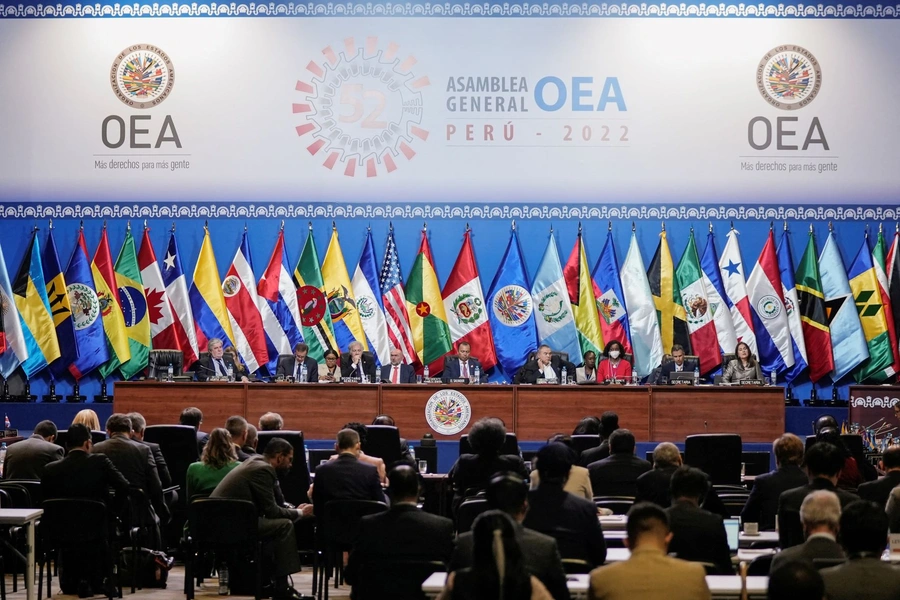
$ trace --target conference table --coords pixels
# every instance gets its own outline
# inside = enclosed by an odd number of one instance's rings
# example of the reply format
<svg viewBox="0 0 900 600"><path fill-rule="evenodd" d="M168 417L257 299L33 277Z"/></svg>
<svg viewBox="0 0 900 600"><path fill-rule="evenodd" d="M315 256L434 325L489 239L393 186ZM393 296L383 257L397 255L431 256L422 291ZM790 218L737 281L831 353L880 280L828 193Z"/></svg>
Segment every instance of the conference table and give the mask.
<svg viewBox="0 0 900 600"><path fill-rule="evenodd" d="M544 440L555 433L570 432L585 415L599 415L610 409L618 413L620 425L633 431L637 441L681 441L688 435L700 433L738 433L744 442L770 442L784 432L785 417L783 388L775 386L714 386L542 385L388 384L324 383L318 384L215 382L161 382L147 380L115 383L114 412L141 412L149 425L177 423L182 410L190 405L202 409L207 426L223 424L230 415L242 415L254 424L263 413L271 410L284 416L286 428L303 430L306 439L332 439L344 423L351 421L369 423L379 414L391 414L405 439L418 439L428 432L439 440L458 440L478 419L488 416L499 417L520 440ZM467 425L449 436L430 427L425 410L430 398L445 389L459 392L471 410Z"/></svg>
<svg viewBox="0 0 900 600"><path fill-rule="evenodd" d="M0 513L0 526L24 526L26 530L26 541L25 556L21 555L17 549L7 543L6 545L9 550L23 560L25 564L25 578L26 600L36 600L34 575L35 577L35 554L36 550L35 529L36 522L43 513L42 509L30 509L1 508Z"/></svg>

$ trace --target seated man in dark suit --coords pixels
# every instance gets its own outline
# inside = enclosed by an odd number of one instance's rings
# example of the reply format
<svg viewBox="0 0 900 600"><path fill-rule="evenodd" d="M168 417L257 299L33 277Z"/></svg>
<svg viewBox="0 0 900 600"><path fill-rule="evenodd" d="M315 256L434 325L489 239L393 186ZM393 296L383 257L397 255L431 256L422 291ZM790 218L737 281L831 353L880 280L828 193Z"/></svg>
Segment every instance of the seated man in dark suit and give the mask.
<svg viewBox="0 0 900 600"><path fill-rule="evenodd" d="M651 502L663 508L667 508L671 505L670 490L672 476L678 468L682 466L683 460L679 450L674 444L667 442L662 442L653 451L653 469L640 476L636 482L638 492L634 503L645 502ZM728 517L729 513L716 492L715 488L711 487L701 505L703 509L723 517Z"/></svg>
<svg viewBox="0 0 900 600"><path fill-rule="evenodd" d="M542 447L536 454L537 468L540 478L540 485L528 494L529 510L523 523L524 527L555 537L562 557L569 559L585 560L592 568L602 565L605 561L607 550L605 540L597 516L596 506L593 502L566 492L564 487L574 462L574 451L563 443L555 442Z"/></svg>
<svg viewBox="0 0 900 600"><path fill-rule="evenodd" d="M318 382L318 364L314 358L308 356L309 346L301 341L294 346L294 353L292 357L286 357L280 360L276 368L276 378L284 378L293 377L295 381L299 382L303 381L302 376L302 367L306 366L306 382L313 383Z"/></svg>
<svg viewBox="0 0 900 600"><path fill-rule="evenodd" d="M238 375L234 360L231 355L224 352L224 346L222 340L217 338L213 338L208 341L207 348L209 355L198 360L194 365L195 374L197 381L205 382L211 377L227 377L229 366L232 370L232 374L238 379L245 382L249 381L248 377Z"/></svg>
<svg viewBox="0 0 900 600"><path fill-rule="evenodd" d="M160 448L159 444L144 441L144 433L146 426L146 421L140 413L133 412L126 415L129 419L132 425L131 439L148 447L152 453L161 484L165 488L172 487L172 479L170 474L163 454Z"/></svg>
<svg viewBox="0 0 900 600"><path fill-rule="evenodd" d="M201 453L209 438L209 434L198 430L203 420L203 413L199 408L193 407L188 407L183 410L180 416L179 425L193 426L196 432L199 453Z"/></svg>
<svg viewBox="0 0 900 600"><path fill-rule="evenodd" d="M9 446L2 471L4 479L41 480L46 464L62 459L65 453L63 448L54 443L57 435L57 427L51 420L44 420L36 425L32 436Z"/></svg>
<svg viewBox="0 0 900 600"><path fill-rule="evenodd" d="M416 383L416 375L412 366L403 363L403 354L399 349L392 347L390 351L390 364L381 366L380 381L385 383L402 384L412 384Z"/></svg>
<svg viewBox="0 0 900 600"><path fill-rule="evenodd" d="M702 509L700 505L705 497L710 486L707 475L698 469L682 466L672 475L671 488L672 505L666 509L673 537L668 550L681 559L712 564L719 575L734 575L724 524L722 517Z"/></svg>
<svg viewBox="0 0 900 600"><path fill-rule="evenodd" d="M651 469L651 464L647 461L634 456L635 446L635 437L628 429L618 429L612 433L609 440L610 456L606 458L588 465L593 493L597 496L636 496L637 492L636 480L640 476Z"/></svg>
<svg viewBox="0 0 900 600"><path fill-rule="evenodd" d="M673 344L671 351L672 360L662 364L659 371L658 382L669 381L673 372L687 372L692 373L698 365L695 360L686 360L684 348L679 344Z"/></svg>
<svg viewBox="0 0 900 600"><path fill-rule="evenodd" d="M596 447L583 451L579 460L580 465L586 467L592 463L606 458L610 456L609 445L609 438L613 432L619 429L619 422L617 413L610 411L605 411L599 419L600 427L599 435L602 442Z"/></svg>
<svg viewBox="0 0 900 600"><path fill-rule="evenodd" d="M239 462L244 462L252 455L245 451L244 447L247 442L248 430L248 423L244 418L238 415L230 416L226 421L225 426L232 438L237 458Z"/></svg>
<svg viewBox="0 0 900 600"><path fill-rule="evenodd" d="M280 438L272 438L267 445L263 455L256 455L230 471L215 488L210 497L246 500L253 502L259 513L259 535L271 545L271 554L267 562L272 565L272 575L275 581L273 600L300 600L301 596L288 582L288 576L300 570L301 566L297 550L293 521L312 515L312 506L307 504L294 509L284 508L276 503L274 491L279 473L289 471L293 462L293 448L290 443Z"/></svg>
<svg viewBox="0 0 900 600"><path fill-rule="evenodd" d="M888 532L888 517L875 503L860 500L845 506L841 514L840 525L842 545L849 559L846 563L821 570L828 600L895 600L900 597L900 568L880 559L887 544Z"/></svg>
<svg viewBox="0 0 900 600"><path fill-rule="evenodd" d="M820 573L813 565L803 561L794 561L781 566L778 570L772 569L767 586L767 600L822 600L825 596L825 589L824 582Z"/></svg>
<svg viewBox="0 0 900 600"><path fill-rule="evenodd" d="M759 530L774 530L775 528L779 497L784 491L805 485L808 481L807 474L799 467L803 460L804 445L800 438L790 433L786 433L773 442L773 451L776 461L776 470L756 477L748 499L741 513L742 522L758 523Z"/></svg>
<svg viewBox="0 0 900 600"><path fill-rule="evenodd" d="M368 569L369 575L378 572L377 565L382 562L410 560L449 562L454 546L454 526L450 519L424 512L417 507L420 489L418 472L408 465L399 465L390 471L388 494L391 500L391 510L364 517L361 521L358 540L350 557L345 574L347 581L353 585L352 598L360 597L362 591L369 598L415 597L421 590L422 581L416 580L379 578L375 580L361 578L361 569Z"/></svg>
<svg viewBox="0 0 900 600"><path fill-rule="evenodd" d="M498 473L491 480L487 489L487 501L491 509L500 510L511 516L517 525L517 536L526 567L529 573L541 581L555 600L565 600L569 598L566 579L556 541L553 537L542 534L522 526L528 507L527 499L528 489L523 478L513 473ZM450 563L450 571L473 566L474 537L471 531L458 535L457 544Z"/></svg>
<svg viewBox="0 0 900 600"><path fill-rule="evenodd" d="M770 570L773 571L790 561L803 560L811 562L815 559L831 559L844 560L845 556L841 546L837 542L841 512L840 502L834 493L826 490L818 490L809 494L803 501L800 511L800 516L806 541L802 544L785 549L773 557Z"/></svg>
<svg viewBox="0 0 900 600"><path fill-rule="evenodd" d="M892 490L900 485L900 445L891 445L883 452L881 466L885 473L884 477L877 480L864 483L859 486L857 491L861 499L874 502L880 506L885 507Z"/></svg>
<svg viewBox="0 0 900 600"><path fill-rule="evenodd" d="M284 419L280 414L273 412L267 412L260 417L258 423L258 431L280 431L284 430Z"/></svg>
<svg viewBox="0 0 900 600"><path fill-rule="evenodd" d="M471 345L467 342L460 342L457 346L457 358L446 357L442 374L442 379L446 382L456 379L465 379L471 382L476 370L479 374L479 378L481 383L487 382L487 378L478 359L471 356Z"/></svg>
<svg viewBox="0 0 900 600"><path fill-rule="evenodd" d="M575 364L562 360L559 356L553 355L550 347L546 345L541 345L535 354L535 358L527 362L516 375L514 382L521 384L535 384L539 381L557 383L561 382L562 369L566 368L568 378L575 380Z"/></svg>
<svg viewBox="0 0 900 600"><path fill-rule="evenodd" d="M335 459L316 467L313 494L314 513L320 517L324 515L326 505L329 501L350 499L384 501L384 496L376 467L361 462L358 458L361 448L359 434L351 429L342 429L337 436L336 449L340 455Z"/></svg>
<svg viewBox="0 0 900 600"><path fill-rule="evenodd" d="M341 379L352 378L362 379L363 375L367 376L369 382L376 382L376 366L374 361L368 356L364 355L362 344L358 341L354 341L349 344L347 353L342 356L341 361Z"/></svg>

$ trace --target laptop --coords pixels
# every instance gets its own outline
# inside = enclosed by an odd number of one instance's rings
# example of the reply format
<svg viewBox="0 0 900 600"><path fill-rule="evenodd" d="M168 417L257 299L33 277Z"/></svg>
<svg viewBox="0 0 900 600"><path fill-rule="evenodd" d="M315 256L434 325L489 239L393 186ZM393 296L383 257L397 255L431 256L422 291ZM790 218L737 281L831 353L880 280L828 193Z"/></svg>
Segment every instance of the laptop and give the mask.
<svg viewBox="0 0 900 600"><path fill-rule="evenodd" d="M724 523L729 549L732 554L737 553L739 548L740 518L725 518Z"/></svg>

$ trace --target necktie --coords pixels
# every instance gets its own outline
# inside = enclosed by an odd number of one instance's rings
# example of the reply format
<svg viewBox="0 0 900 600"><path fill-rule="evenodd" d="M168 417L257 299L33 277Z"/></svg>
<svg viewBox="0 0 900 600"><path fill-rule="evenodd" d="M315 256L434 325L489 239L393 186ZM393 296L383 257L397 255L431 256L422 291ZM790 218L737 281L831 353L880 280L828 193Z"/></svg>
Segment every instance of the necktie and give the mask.
<svg viewBox="0 0 900 600"><path fill-rule="evenodd" d="M221 359L216 359L216 361L218 368L218 375L225 376L226 374L226 368L224 364L222 359L220 358Z"/></svg>
<svg viewBox="0 0 900 600"><path fill-rule="evenodd" d="M468 378L469 376L467 362L462 362L462 372L461 374L462 378Z"/></svg>
<svg viewBox="0 0 900 600"><path fill-rule="evenodd" d="M295 361L295 371L294 375L295 379L299 381L300 375L300 363L299 363Z"/></svg>
<svg viewBox="0 0 900 600"><path fill-rule="evenodd" d="M399 365L396 365L392 367L392 371L391 380L393 384L398 384L399 382Z"/></svg>

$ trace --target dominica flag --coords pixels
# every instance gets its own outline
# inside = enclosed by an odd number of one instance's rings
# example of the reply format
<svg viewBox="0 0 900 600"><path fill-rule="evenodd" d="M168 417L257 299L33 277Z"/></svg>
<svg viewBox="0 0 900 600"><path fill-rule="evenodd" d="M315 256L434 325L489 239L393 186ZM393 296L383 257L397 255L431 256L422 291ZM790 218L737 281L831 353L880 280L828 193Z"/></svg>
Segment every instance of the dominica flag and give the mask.
<svg viewBox="0 0 900 600"><path fill-rule="evenodd" d="M887 323L885 307L866 236L850 268L848 275L851 290L868 349L869 357L860 363L853 373L854 379L860 383L864 381L882 382L894 374L894 359L890 335Z"/></svg>
<svg viewBox="0 0 900 600"><path fill-rule="evenodd" d="M310 223L307 238L294 271L294 282L297 288L298 304L303 329L302 335L309 348L308 355L319 362L324 362L324 352L329 349L337 350L322 274Z"/></svg>
<svg viewBox="0 0 900 600"><path fill-rule="evenodd" d="M432 376L443 369L443 356L453 348L449 326L427 236L427 231L423 229L420 249L409 275L405 291L413 343L417 355L422 365L428 365Z"/></svg>
<svg viewBox="0 0 900 600"><path fill-rule="evenodd" d="M134 240L129 225L122 248L115 264L115 275L130 352L130 358L119 366L119 370L126 381L147 368L151 338L146 298L139 268Z"/></svg>

